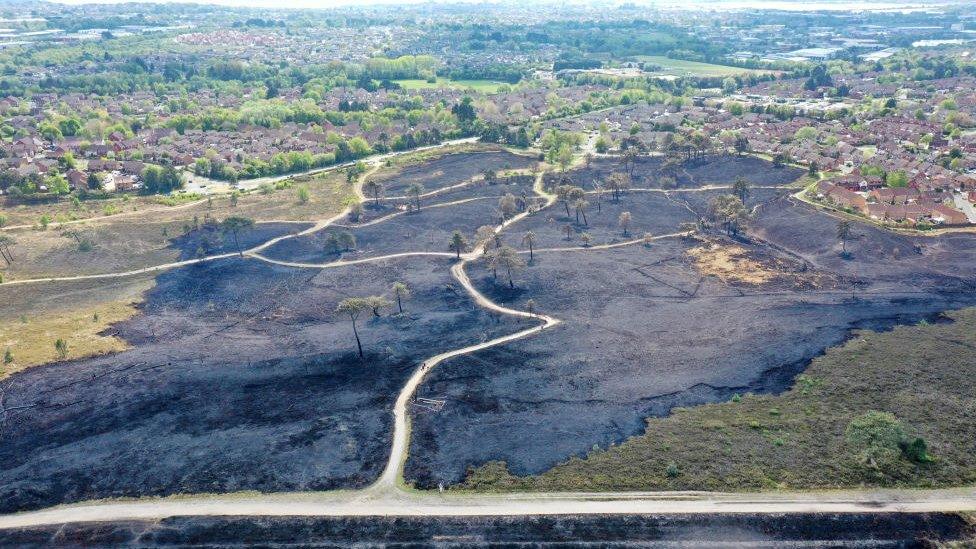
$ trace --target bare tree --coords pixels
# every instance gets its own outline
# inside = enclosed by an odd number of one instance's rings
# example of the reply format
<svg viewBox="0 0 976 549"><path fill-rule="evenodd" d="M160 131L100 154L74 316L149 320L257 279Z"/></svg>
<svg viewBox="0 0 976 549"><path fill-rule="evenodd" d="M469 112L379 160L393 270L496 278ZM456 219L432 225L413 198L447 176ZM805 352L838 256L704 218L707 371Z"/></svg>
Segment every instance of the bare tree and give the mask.
<svg viewBox="0 0 976 549"><path fill-rule="evenodd" d="M570 197L570 193L575 187L571 185L560 185L556 187L555 192L557 197L563 204L566 212L566 216L569 217L570 215L569 207Z"/></svg>
<svg viewBox="0 0 976 549"><path fill-rule="evenodd" d="M846 242L853 238L852 229L852 223L848 220L842 220L838 223L837 230L837 238L842 244L842 254L846 257L848 253L846 247Z"/></svg>
<svg viewBox="0 0 976 549"><path fill-rule="evenodd" d="M584 225L588 226L588 223L585 212L586 208L589 206L589 202L588 202L581 197L574 202L574 206L576 214L576 221L578 225L581 214L583 219Z"/></svg>
<svg viewBox="0 0 976 549"><path fill-rule="evenodd" d="M14 260L14 258L10 249L10 246L15 243L15 239L11 236L0 234L0 254L8 266L12 264Z"/></svg>
<svg viewBox="0 0 976 549"><path fill-rule="evenodd" d="M629 148L623 155L622 163L624 171L626 171L631 178L633 177L633 173L636 165L636 160L638 155L638 151Z"/></svg>
<svg viewBox="0 0 976 549"><path fill-rule="evenodd" d="M575 229L569 224L563 225L562 232L564 233L566 240L572 240L572 238L575 233Z"/></svg>
<svg viewBox="0 0 976 549"><path fill-rule="evenodd" d="M530 262L534 260L534 246L536 242L536 235L531 231L527 231L523 236L522 241L523 245L527 245L529 247L530 255Z"/></svg>

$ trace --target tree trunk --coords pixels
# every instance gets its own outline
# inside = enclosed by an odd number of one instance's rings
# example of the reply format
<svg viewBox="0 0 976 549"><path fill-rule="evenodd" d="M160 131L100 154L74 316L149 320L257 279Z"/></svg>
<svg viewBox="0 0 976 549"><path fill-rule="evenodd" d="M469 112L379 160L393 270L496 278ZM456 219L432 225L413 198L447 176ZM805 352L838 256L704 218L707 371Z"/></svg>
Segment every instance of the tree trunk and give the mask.
<svg viewBox="0 0 976 549"><path fill-rule="evenodd" d="M508 277L511 290L512 289L514 289L514 284L513 282L511 269L510 266L507 270Z"/></svg>
<svg viewBox="0 0 976 549"><path fill-rule="evenodd" d="M237 230L233 232L235 243L235 245L238 251L240 256L242 257L243 255L238 239L238 235Z"/></svg>
<svg viewBox="0 0 976 549"><path fill-rule="evenodd" d="M533 250L533 246L530 240L529 244L530 252L530 262L534 260Z"/></svg>
<svg viewBox="0 0 976 549"><path fill-rule="evenodd" d="M568 207L568 202L564 201L564 205L566 212L567 217L569 217L571 215L569 210Z"/></svg>
<svg viewBox="0 0 976 549"><path fill-rule="evenodd" d="M359 337L355 319L353 319L352 322L354 333L355 338L357 343L358 352L361 359L365 357L364 356L360 338Z"/></svg>
<svg viewBox="0 0 976 549"><path fill-rule="evenodd" d="M404 313L403 312L401 300L401 296L399 291L396 292L396 293L398 309L400 314Z"/></svg>
<svg viewBox="0 0 976 549"><path fill-rule="evenodd" d="M588 226L588 222L585 213L585 211L581 210L582 218L583 216L583 221L585 226Z"/></svg>

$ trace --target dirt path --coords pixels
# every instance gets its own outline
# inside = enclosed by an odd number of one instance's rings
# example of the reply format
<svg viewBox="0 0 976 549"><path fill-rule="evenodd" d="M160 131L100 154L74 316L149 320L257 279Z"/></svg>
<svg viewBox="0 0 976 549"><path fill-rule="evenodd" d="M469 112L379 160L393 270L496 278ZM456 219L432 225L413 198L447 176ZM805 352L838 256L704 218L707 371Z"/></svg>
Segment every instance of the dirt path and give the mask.
<svg viewBox="0 0 976 549"><path fill-rule="evenodd" d="M103 279L120 278L154 272L158 272L199 263L238 256L237 251L228 253L175 262L128 271L120 272L62 277L54 277L25 279L5 281L2 285L3 287L19 285L42 283L75 281L97 279Z"/></svg>
<svg viewBox="0 0 976 549"><path fill-rule="evenodd" d="M292 262L272 259L259 254L254 254L250 257L269 263L288 267L301 268L312 268L316 269L333 268L398 258L424 256L441 257L453 258L456 254L447 252L405 252L353 260L339 260L331 262L317 264L311 263Z"/></svg>

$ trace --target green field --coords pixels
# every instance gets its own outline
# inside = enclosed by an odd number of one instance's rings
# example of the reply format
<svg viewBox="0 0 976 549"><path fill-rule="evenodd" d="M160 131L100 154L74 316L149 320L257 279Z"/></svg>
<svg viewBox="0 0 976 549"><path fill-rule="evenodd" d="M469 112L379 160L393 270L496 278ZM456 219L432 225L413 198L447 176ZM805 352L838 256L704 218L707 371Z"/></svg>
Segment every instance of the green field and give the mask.
<svg viewBox="0 0 976 549"><path fill-rule="evenodd" d="M645 63L661 66L663 70L655 71L655 74L682 77L687 76L696 77L723 77L747 74L761 74L771 72L759 70L698 62L675 59L662 56L637 56L638 60Z"/></svg>
<svg viewBox="0 0 976 549"><path fill-rule="evenodd" d="M484 80L452 80L444 78L438 78L436 83L431 83L421 79L410 79L394 80L406 90L413 90L435 88L440 88L471 89L477 92L484 93L494 93L498 91L499 87L510 85L503 82Z"/></svg>

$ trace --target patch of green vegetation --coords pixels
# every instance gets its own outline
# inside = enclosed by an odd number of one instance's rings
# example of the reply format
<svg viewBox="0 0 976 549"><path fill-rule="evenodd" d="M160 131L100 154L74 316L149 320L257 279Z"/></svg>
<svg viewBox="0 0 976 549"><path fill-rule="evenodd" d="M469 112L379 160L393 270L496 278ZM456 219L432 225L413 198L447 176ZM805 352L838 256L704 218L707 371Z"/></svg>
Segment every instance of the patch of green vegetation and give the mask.
<svg viewBox="0 0 976 549"><path fill-rule="evenodd" d="M658 74L683 77L723 77L752 74L764 74L772 71L767 71L707 63L674 59L663 56L637 56L638 60L646 64L660 66L662 70L652 71Z"/></svg>
<svg viewBox="0 0 976 549"><path fill-rule="evenodd" d="M154 197L156 203L168 206L176 206L200 200L204 197L197 193L174 193L169 195L158 195Z"/></svg>
<svg viewBox="0 0 976 549"><path fill-rule="evenodd" d="M967 485L976 482L976 402L973 397L976 392L976 309L970 308L946 313L953 322L900 326L889 332L857 332L852 340L817 357L789 391L778 396L744 395L729 402L675 410L671 417L648 419L645 433L605 450L596 450L584 458L573 458L538 476L518 477L510 474L503 462L493 462L472 470L459 488L477 490L704 490L727 491L785 489L842 488L865 486L933 487Z"/></svg>
<svg viewBox="0 0 976 549"><path fill-rule="evenodd" d="M444 78L437 78L435 82L430 82L423 79L403 79L394 81L406 90L412 90L436 88L450 88L466 90L471 89L480 93L496 93L501 86L509 87L507 83L488 80L452 80Z"/></svg>

